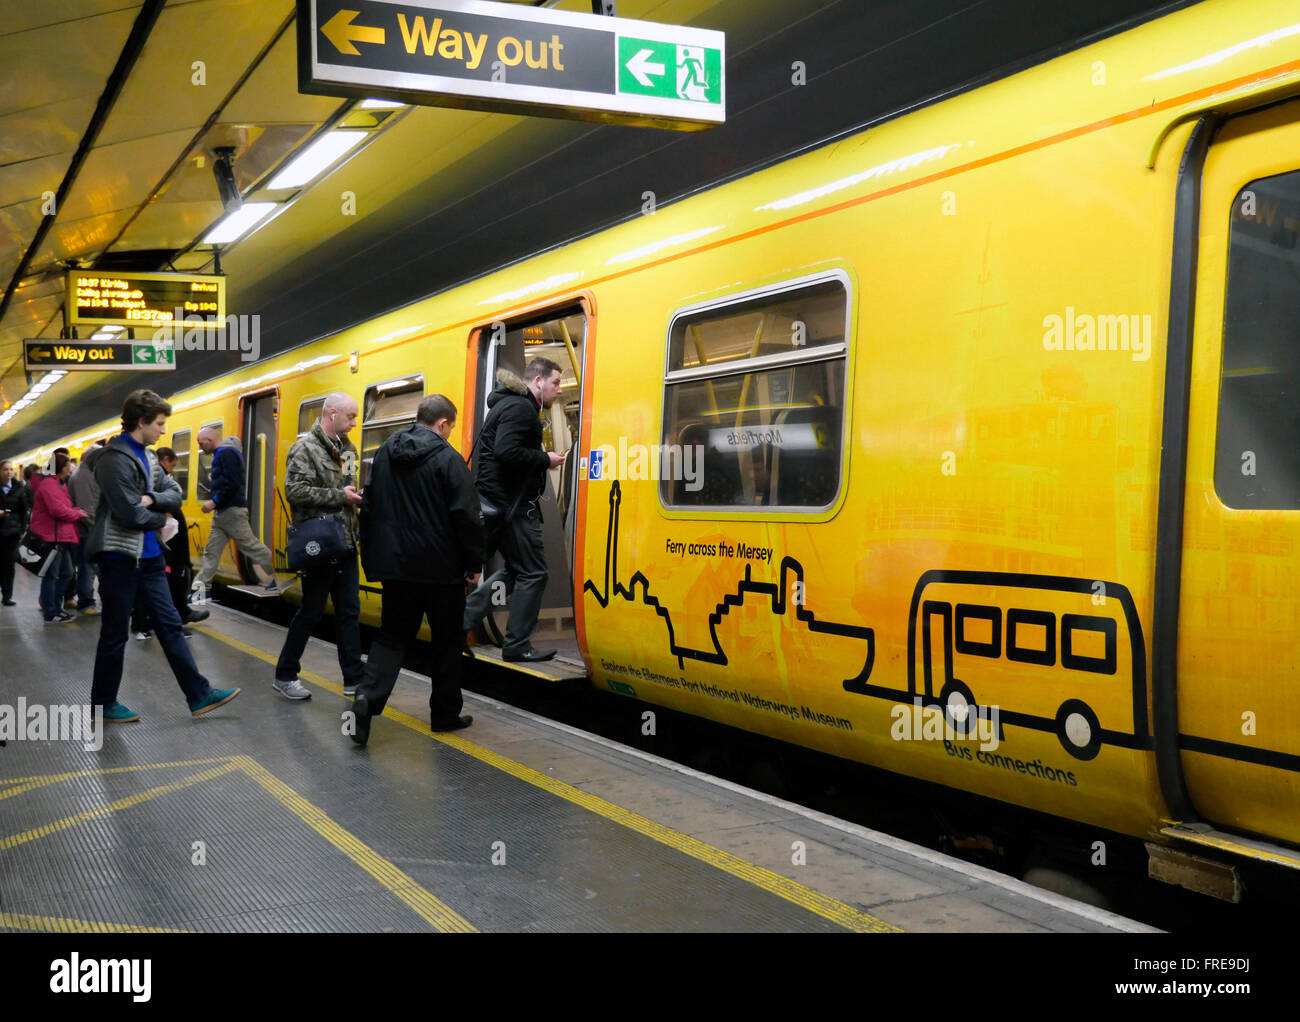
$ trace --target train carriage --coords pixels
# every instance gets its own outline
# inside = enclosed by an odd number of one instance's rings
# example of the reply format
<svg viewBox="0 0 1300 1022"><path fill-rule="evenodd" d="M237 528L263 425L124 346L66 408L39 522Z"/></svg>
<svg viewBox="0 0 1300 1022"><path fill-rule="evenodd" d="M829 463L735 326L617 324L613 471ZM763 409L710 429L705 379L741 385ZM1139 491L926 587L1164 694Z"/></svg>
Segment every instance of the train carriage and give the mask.
<svg viewBox="0 0 1300 1022"><path fill-rule="evenodd" d="M544 510L550 570L542 628L580 655L592 684L830 753L1161 844L1192 842L1300 868L1300 456L1297 451L1300 189L1300 18L1291 2L1211 0L892 120L172 397L196 553L203 544L203 458L191 448L199 426L218 421L245 441L252 524L284 560L284 456L334 389L359 399L362 463L426 393L445 392L463 408L454 442L468 454L495 371L544 352L564 366L564 394L546 423L550 445L565 455ZM949 709L997 705L1004 716L1000 755L1025 763L1065 758L1074 785L1015 769L984 769L934 743L891 740L890 706L919 696ZM362 613L377 622L381 590L366 580ZM220 579L237 583L249 568L226 557ZM84 445L112 429L106 421L71 443Z"/></svg>

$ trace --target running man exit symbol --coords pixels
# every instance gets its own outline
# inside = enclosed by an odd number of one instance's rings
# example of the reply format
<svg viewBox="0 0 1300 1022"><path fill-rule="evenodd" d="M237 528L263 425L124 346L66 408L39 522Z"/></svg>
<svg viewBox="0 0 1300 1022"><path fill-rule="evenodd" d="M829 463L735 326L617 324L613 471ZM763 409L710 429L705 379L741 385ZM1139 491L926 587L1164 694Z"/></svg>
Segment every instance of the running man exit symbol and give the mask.
<svg viewBox="0 0 1300 1022"><path fill-rule="evenodd" d="M707 102L707 74L705 68L705 48L679 45L676 47L677 67L677 94L679 98L699 102Z"/></svg>
<svg viewBox="0 0 1300 1022"><path fill-rule="evenodd" d="M619 36L618 93L645 95L704 104L720 103L722 96L722 54L720 49L626 36Z"/></svg>

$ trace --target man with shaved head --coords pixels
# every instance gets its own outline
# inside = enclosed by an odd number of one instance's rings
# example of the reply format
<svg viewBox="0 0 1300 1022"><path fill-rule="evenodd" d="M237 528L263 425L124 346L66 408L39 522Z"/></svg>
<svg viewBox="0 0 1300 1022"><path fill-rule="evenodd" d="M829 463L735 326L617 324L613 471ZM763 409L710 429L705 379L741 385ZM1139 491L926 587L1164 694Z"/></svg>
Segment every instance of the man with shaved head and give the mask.
<svg viewBox="0 0 1300 1022"><path fill-rule="evenodd" d="M254 533L251 527L245 493L245 471L240 440L234 436L223 439L221 425L209 425L201 428L198 435L198 445L203 452L211 456L209 480L209 499L201 505L201 510L213 516L198 578L206 591L217 571L222 553L229 542L233 541L237 549L252 561L262 573L261 581L269 591L276 589L271 552Z"/></svg>
<svg viewBox="0 0 1300 1022"><path fill-rule="evenodd" d="M302 602L292 620L275 671L274 690L289 700L305 700L312 695L299 680L300 659L313 628L323 615L327 600L332 600L337 628L337 648L345 695L354 695L366 667L361 659L357 509L363 499L357 485L358 451L346 437L357 421L358 403L346 394L336 393L326 396L319 419L308 434L294 444L288 454L285 484L285 493L294 523L329 515L340 518L349 548L340 558L302 572Z"/></svg>

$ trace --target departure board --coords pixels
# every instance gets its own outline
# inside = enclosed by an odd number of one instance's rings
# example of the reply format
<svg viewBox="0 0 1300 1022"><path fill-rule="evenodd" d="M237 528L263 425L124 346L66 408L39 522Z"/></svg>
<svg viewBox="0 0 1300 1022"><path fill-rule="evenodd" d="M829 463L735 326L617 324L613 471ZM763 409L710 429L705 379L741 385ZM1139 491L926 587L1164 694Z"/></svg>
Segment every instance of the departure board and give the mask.
<svg viewBox="0 0 1300 1022"><path fill-rule="evenodd" d="M221 276L171 273L119 273L88 270L71 270L67 277L67 308L69 325L90 324L140 328L168 323L182 317L202 317L202 325L217 328L225 322L225 278ZM195 320L191 319L192 325L201 325Z"/></svg>

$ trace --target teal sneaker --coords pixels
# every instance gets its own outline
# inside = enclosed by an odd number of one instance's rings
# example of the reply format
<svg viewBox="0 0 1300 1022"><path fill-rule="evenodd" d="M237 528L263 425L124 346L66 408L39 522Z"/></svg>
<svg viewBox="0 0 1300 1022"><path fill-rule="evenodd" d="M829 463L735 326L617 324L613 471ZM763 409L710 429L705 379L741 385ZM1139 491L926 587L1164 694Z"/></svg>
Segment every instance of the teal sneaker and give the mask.
<svg viewBox="0 0 1300 1022"><path fill-rule="evenodd" d="M139 714L117 701L103 707L103 718L105 722L118 723L138 722L140 718Z"/></svg>
<svg viewBox="0 0 1300 1022"><path fill-rule="evenodd" d="M240 693L241 689L237 687L230 689L211 689L207 695L197 702L190 704L192 715L196 717L207 713L231 701Z"/></svg>

